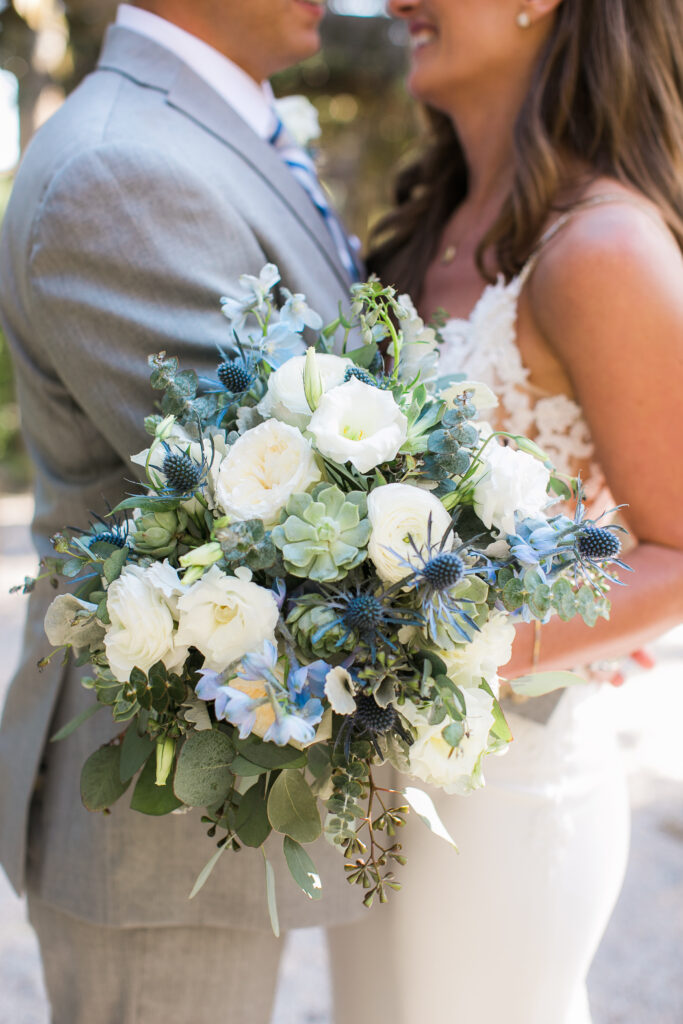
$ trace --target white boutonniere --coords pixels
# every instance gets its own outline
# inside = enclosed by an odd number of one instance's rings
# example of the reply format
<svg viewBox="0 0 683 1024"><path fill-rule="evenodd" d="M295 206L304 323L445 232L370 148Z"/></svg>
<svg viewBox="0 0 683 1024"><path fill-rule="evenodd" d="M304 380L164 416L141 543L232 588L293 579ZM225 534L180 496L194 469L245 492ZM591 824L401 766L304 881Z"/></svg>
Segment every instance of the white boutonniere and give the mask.
<svg viewBox="0 0 683 1024"><path fill-rule="evenodd" d="M308 148L312 141L320 137L321 131L318 112L315 106L303 95L291 95L275 101L276 110L287 132L299 147Z"/></svg>

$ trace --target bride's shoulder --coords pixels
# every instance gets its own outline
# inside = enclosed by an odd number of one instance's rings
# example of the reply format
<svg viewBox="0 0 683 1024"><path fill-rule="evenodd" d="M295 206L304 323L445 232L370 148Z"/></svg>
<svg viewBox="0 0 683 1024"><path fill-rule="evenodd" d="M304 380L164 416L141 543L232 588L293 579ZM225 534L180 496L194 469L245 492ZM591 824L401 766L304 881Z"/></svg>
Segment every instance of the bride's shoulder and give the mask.
<svg viewBox="0 0 683 1024"><path fill-rule="evenodd" d="M671 330L680 343L683 338L683 257L679 244L656 206L637 192L616 184L603 182L597 184L562 222L539 253L529 285L529 297L534 318L540 330L561 356L568 346L576 353L599 331L604 344L611 333L615 344L627 345L627 337L661 327ZM620 341L616 335L630 326Z"/></svg>

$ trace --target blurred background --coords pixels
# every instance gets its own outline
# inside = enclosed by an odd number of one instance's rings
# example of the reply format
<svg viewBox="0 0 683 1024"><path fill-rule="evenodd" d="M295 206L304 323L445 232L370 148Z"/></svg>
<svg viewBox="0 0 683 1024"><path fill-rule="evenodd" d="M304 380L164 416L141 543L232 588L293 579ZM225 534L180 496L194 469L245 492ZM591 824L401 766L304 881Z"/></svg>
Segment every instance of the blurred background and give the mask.
<svg viewBox="0 0 683 1024"><path fill-rule="evenodd" d="M683 980L680 963L683 934L683 746L680 739L683 716L683 626L653 646L657 664L651 673L633 672L613 703L632 793L633 835L630 865L624 891L589 978L594 1024L681 1024L683 1020ZM304 93L318 108L323 133L320 143L322 173L350 229L365 240L371 224L390 204L392 176L417 139L420 120L403 87L404 32L383 15L383 0L329 0L321 54L274 81L277 94ZM32 135L95 64L105 26L113 17L117 0L0 0L0 219L11 188L13 170ZM30 467L22 448L8 350L0 333L0 650L0 707L19 654L25 598L7 592L36 569L28 529L31 514ZM25 916L25 910L0 871L0 1024L47 1024L48 1016L36 942ZM274 1024L332 1024L323 933L305 929L288 937Z"/></svg>

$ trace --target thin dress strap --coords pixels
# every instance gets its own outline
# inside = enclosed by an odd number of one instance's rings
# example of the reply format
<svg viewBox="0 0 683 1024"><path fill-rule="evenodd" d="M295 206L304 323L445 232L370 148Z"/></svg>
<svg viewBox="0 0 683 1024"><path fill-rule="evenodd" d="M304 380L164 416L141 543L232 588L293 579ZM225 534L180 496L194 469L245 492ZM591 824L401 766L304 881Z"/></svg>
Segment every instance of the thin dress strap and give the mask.
<svg viewBox="0 0 683 1024"><path fill-rule="evenodd" d="M542 252L548 244L577 213L596 206L620 202L635 205L655 219L655 215L645 203L635 197L616 193L608 193L590 197L577 203L559 217L546 231L542 236L517 278L520 290L534 269Z"/></svg>

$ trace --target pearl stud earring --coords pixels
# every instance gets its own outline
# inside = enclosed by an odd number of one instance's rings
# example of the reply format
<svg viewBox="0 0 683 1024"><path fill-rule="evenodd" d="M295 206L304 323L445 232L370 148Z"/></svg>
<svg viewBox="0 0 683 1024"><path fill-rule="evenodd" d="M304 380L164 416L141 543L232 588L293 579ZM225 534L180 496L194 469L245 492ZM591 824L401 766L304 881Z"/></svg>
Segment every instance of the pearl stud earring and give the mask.
<svg viewBox="0 0 683 1024"><path fill-rule="evenodd" d="M528 29L531 25L531 19L529 13L526 11L521 11L517 16L516 21L518 26L523 29Z"/></svg>

